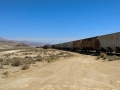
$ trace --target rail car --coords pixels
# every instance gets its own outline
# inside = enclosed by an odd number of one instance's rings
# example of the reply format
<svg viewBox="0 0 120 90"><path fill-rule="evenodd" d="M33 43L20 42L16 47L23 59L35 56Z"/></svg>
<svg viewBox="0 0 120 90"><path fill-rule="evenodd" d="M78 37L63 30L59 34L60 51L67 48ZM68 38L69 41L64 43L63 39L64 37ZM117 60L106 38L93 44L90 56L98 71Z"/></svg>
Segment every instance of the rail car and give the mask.
<svg viewBox="0 0 120 90"><path fill-rule="evenodd" d="M98 37L93 37L91 38L83 39L81 43L81 50L85 50L83 51L90 50L99 50L100 44L99 39L98 41Z"/></svg>
<svg viewBox="0 0 120 90"><path fill-rule="evenodd" d="M100 46L102 51L107 51L111 52L115 51L116 52L120 52L120 32L116 33L110 34L99 36L98 38L100 42Z"/></svg>
<svg viewBox="0 0 120 90"><path fill-rule="evenodd" d="M66 45L66 50L70 50L70 52L73 48L73 42L71 41L72 42L67 42Z"/></svg>
<svg viewBox="0 0 120 90"><path fill-rule="evenodd" d="M73 43L72 47L73 51L81 50L82 48L81 49L81 44L82 40L75 40L77 41L73 41Z"/></svg>
<svg viewBox="0 0 120 90"><path fill-rule="evenodd" d="M88 38L77 40L69 42L66 42L58 44L52 45L52 48L66 50L71 50L78 51L76 50L80 51L78 50L85 51L90 51L92 50L97 51L110 52L114 52L118 53L119 52L120 54L120 32L116 33L110 34L99 36Z"/></svg>
<svg viewBox="0 0 120 90"><path fill-rule="evenodd" d="M43 48L45 49L52 48L51 45L44 45Z"/></svg>

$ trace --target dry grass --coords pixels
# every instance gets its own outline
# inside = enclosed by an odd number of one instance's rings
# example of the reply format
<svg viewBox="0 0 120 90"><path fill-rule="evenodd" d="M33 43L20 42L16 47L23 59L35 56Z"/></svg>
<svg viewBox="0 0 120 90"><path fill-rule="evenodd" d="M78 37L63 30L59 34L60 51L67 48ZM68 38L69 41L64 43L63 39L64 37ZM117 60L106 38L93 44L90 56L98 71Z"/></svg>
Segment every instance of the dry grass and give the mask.
<svg viewBox="0 0 120 90"><path fill-rule="evenodd" d="M96 60L101 59L101 56L97 56Z"/></svg>
<svg viewBox="0 0 120 90"><path fill-rule="evenodd" d="M38 54L36 61L43 61L43 57L39 55Z"/></svg>
<svg viewBox="0 0 120 90"><path fill-rule="evenodd" d="M106 60L108 57L106 53L102 52L101 52L99 56L97 56L96 60L103 58L101 59Z"/></svg>
<svg viewBox="0 0 120 90"><path fill-rule="evenodd" d="M100 53L100 56L97 56L96 60L103 58L101 59L106 60L107 59L109 61L120 60L120 57L115 55L111 56L109 56L105 53L104 52Z"/></svg>
<svg viewBox="0 0 120 90"><path fill-rule="evenodd" d="M104 61L107 57L107 54L103 52L101 54L100 52L100 57L104 59Z"/></svg>
<svg viewBox="0 0 120 90"><path fill-rule="evenodd" d="M10 72L6 71L2 74L5 75L6 77L10 74L8 73Z"/></svg>
<svg viewBox="0 0 120 90"><path fill-rule="evenodd" d="M4 61L3 60L3 58L0 58L0 62Z"/></svg>
<svg viewBox="0 0 120 90"><path fill-rule="evenodd" d="M1 65L9 65L9 62L6 60L5 60L1 62Z"/></svg>
<svg viewBox="0 0 120 90"><path fill-rule="evenodd" d="M12 66L18 66L22 65L22 61L18 60L14 60L12 64Z"/></svg>
<svg viewBox="0 0 120 90"><path fill-rule="evenodd" d="M3 69L3 65L0 65L0 69Z"/></svg>
<svg viewBox="0 0 120 90"><path fill-rule="evenodd" d="M27 48L20 51L21 50L19 50L15 52L11 53L7 52L9 53L6 53L7 51L7 49L4 55L3 53L2 58L0 58L0 65L1 63L0 68L1 70L4 66L4 65L9 65L9 67L18 67L22 66L22 70L30 69L29 68L31 63L32 64L37 64L35 63L44 61L49 63L59 60L60 58L64 58L72 56L70 53L62 51L54 50L50 49L44 50L46 49ZM8 66L5 66L6 67Z"/></svg>
<svg viewBox="0 0 120 90"><path fill-rule="evenodd" d="M29 64L25 64L24 66L23 64L22 70L26 70L29 69L30 65Z"/></svg>

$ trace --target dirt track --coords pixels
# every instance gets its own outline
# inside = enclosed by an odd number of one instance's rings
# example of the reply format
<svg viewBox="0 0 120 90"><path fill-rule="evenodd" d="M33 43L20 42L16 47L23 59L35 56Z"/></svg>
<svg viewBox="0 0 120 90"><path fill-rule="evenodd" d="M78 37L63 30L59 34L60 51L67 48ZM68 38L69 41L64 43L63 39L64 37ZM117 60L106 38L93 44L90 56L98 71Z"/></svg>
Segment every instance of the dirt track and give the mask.
<svg viewBox="0 0 120 90"><path fill-rule="evenodd" d="M0 80L0 90L120 90L120 61L110 61L112 62L100 60L95 60L95 57L93 56L78 54L74 54L78 56L74 56L74 57L67 59L61 60L51 63L44 63L44 65L38 65L38 67L33 68L27 71L23 71L20 75L17 75L17 77L11 77L5 78Z"/></svg>

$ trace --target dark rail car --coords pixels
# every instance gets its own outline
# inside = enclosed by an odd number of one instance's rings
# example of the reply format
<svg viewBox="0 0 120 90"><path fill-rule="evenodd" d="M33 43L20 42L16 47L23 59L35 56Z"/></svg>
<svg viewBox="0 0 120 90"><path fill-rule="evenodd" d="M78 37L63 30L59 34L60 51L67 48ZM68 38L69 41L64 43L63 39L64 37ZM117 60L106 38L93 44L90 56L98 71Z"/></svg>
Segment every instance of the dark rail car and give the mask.
<svg viewBox="0 0 120 90"><path fill-rule="evenodd" d="M83 39L81 43L81 50L99 50L100 44L98 37L93 37L91 38Z"/></svg>
<svg viewBox="0 0 120 90"><path fill-rule="evenodd" d="M77 41L73 41L73 50L77 51L75 50L81 50L81 44L82 40L75 40Z"/></svg>

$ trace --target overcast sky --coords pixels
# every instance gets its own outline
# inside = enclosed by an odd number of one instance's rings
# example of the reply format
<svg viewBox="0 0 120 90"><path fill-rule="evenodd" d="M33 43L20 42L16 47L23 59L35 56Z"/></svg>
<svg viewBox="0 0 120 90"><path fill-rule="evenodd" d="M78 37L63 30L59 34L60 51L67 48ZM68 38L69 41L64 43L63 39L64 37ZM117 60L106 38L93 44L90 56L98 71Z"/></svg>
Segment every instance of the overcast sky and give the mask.
<svg viewBox="0 0 120 90"><path fill-rule="evenodd" d="M50 43L59 43L69 41L71 41L84 38L107 34L116 32L120 32L120 0L0 0L0 37L17 40L26 40L43 42Z"/></svg>

